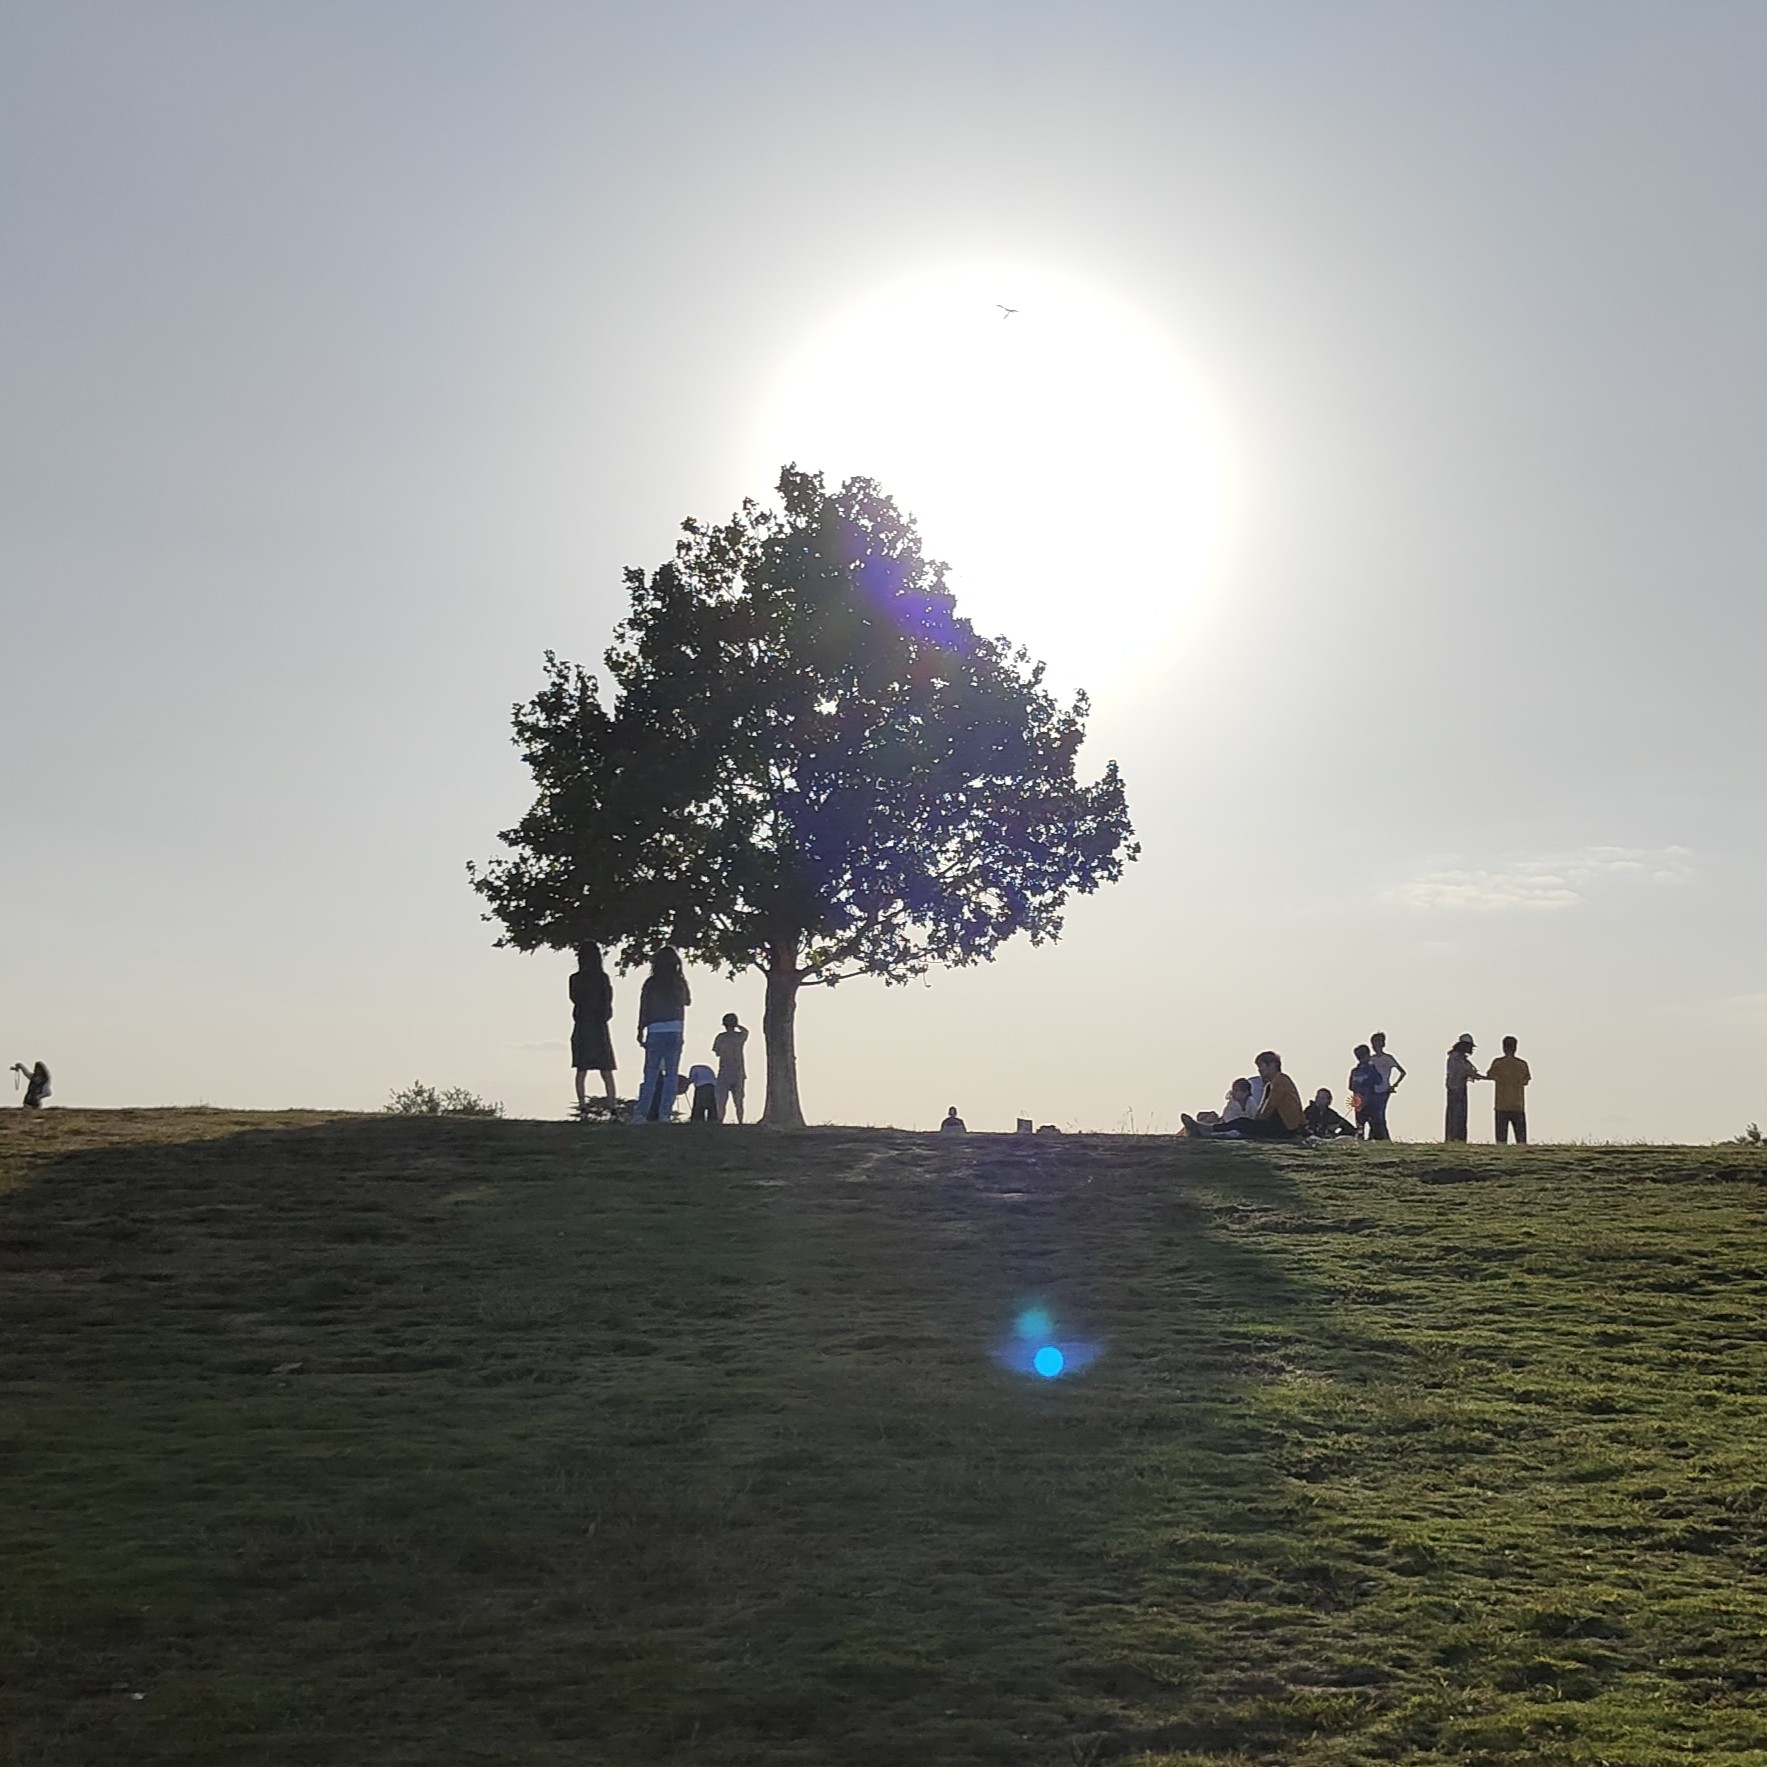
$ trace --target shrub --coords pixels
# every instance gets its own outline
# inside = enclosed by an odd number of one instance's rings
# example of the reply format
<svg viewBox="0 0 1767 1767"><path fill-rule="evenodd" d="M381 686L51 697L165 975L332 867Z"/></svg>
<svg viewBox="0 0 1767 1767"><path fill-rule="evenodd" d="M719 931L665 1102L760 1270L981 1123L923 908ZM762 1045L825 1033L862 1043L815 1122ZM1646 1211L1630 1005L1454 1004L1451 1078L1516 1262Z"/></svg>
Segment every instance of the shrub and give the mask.
<svg viewBox="0 0 1767 1767"><path fill-rule="evenodd" d="M393 1091L383 1109L385 1113L406 1116L431 1116L448 1115L487 1118L502 1117L504 1108L502 1103L485 1101L463 1088L451 1087L439 1091L415 1080L408 1088Z"/></svg>

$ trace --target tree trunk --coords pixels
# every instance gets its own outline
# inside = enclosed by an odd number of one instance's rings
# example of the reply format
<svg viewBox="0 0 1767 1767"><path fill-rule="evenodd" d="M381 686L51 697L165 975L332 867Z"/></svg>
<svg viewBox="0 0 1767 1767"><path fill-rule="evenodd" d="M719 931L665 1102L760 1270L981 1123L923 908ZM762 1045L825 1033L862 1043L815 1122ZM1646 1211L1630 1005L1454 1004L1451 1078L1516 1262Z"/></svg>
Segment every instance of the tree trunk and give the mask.
<svg viewBox="0 0 1767 1767"><path fill-rule="evenodd" d="M765 1126L796 1128L805 1126L796 1079L795 1015L800 978L796 940L770 947L767 956L763 1032L767 1066L765 1106L761 1120Z"/></svg>

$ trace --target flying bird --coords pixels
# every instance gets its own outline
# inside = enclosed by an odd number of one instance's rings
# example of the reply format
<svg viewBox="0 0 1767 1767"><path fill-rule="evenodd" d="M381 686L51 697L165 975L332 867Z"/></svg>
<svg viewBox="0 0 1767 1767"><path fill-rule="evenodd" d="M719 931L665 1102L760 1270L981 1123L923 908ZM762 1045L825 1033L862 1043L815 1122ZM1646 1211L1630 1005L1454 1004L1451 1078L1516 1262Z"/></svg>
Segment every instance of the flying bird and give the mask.
<svg viewBox="0 0 1767 1767"><path fill-rule="evenodd" d="M1001 310L1003 319L1009 318L1018 312L1019 309L1007 306L1002 303L995 303Z"/></svg>

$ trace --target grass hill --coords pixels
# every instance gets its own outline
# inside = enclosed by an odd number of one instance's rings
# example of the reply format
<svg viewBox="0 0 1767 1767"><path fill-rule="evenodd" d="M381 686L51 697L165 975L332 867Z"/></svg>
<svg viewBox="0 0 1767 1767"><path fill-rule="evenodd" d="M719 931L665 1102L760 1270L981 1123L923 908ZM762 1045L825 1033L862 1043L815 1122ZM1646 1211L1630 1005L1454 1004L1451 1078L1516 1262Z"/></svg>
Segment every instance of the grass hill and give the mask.
<svg viewBox="0 0 1767 1767"><path fill-rule="evenodd" d="M1157 1140L627 1128L300 1115L49 1112L0 1118L0 1551L0 1725L13 1763L445 1764L1030 1763L1735 1763L1767 1761L1767 1155L1747 1149L1222 1148ZM1038 1379L1013 1321L1039 1306L1081 1370Z"/></svg>

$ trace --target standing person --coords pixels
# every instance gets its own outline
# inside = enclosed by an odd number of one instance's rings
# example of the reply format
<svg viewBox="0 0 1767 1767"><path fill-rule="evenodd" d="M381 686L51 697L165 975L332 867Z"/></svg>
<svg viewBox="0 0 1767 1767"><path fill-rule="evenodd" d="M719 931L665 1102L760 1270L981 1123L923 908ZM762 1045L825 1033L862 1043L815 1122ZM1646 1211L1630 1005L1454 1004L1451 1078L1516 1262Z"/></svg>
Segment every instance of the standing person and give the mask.
<svg viewBox="0 0 1767 1767"><path fill-rule="evenodd" d="M728 1103L734 1105L736 1121L740 1126L744 1121L744 1094L746 1077L745 1046L750 1032L740 1024L736 1013L726 1013L722 1018L723 1030L713 1039L712 1050L717 1062L716 1097L717 1118L720 1123L724 1122Z"/></svg>
<svg viewBox="0 0 1767 1767"><path fill-rule="evenodd" d="M1305 1127L1305 1111L1293 1080L1282 1071L1280 1054L1266 1050L1256 1057L1256 1072L1264 1083L1261 1102L1256 1111L1231 1123L1219 1122L1206 1126L1187 1114L1181 1114L1181 1119L1190 1134L1225 1138L1290 1139L1302 1133Z"/></svg>
<svg viewBox="0 0 1767 1767"><path fill-rule="evenodd" d="M968 1128L958 1112L958 1107L954 1104L949 1106L946 1116L939 1125L939 1131L943 1133L966 1133Z"/></svg>
<svg viewBox="0 0 1767 1767"><path fill-rule="evenodd" d="M1371 1034L1369 1041L1371 1051L1370 1062L1380 1073L1385 1083L1386 1096L1390 1098L1406 1076L1406 1070L1386 1048L1386 1035L1382 1030Z"/></svg>
<svg viewBox="0 0 1767 1767"><path fill-rule="evenodd" d="M598 945L588 944L578 949L578 968L568 979L573 1016L571 1051L578 1113L586 1111L585 1076L591 1070L599 1072L610 1109L616 1103L615 1060L609 1026L613 1010L613 990Z"/></svg>
<svg viewBox="0 0 1767 1767"><path fill-rule="evenodd" d="M1468 1105L1467 1088L1470 1083L1484 1079L1471 1059L1475 1044L1471 1034L1463 1034L1448 1051L1445 1080L1446 1090L1445 1141L1465 1143L1468 1138Z"/></svg>
<svg viewBox="0 0 1767 1767"><path fill-rule="evenodd" d="M1355 1120L1358 1133L1365 1131L1369 1141L1388 1141L1390 1137L1386 1122L1386 1109L1389 1090L1385 1076L1375 1064L1369 1044L1357 1045L1353 1053L1356 1063L1348 1077L1348 1091L1355 1101Z"/></svg>
<svg viewBox="0 0 1767 1767"><path fill-rule="evenodd" d="M638 1022L638 1040L645 1051L643 1083L636 1108L639 1120L670 1121L678 1092L679 1064L684 1039L685 1011L692 999L677 951L665 945L652 959L651 970L641 989Z"/></svg>
<svg viewBox="0 0 1767 1767"><path fill-rule="evenodd" d="M1513 1126L1517 1145L1527 1145L1525 1089L1532 1079L1528 1063L1517 1055L1517 1038L1508 1035L1502 1039L1502 1055L1490 1063L1485 1077L1494 1083L1494 1129L1496 1142L1506 1144Z"/></svg>
<svg viewBox="0 0 1767 1767"><path fill-rule="evenodd" d="M45 1100L51 1096L51 1076L45 1064L40 1059L27 1069L22 1063L14 1063L11 1070L25 1077L26 1084L22 1108L40 1109Z"/></svg>

